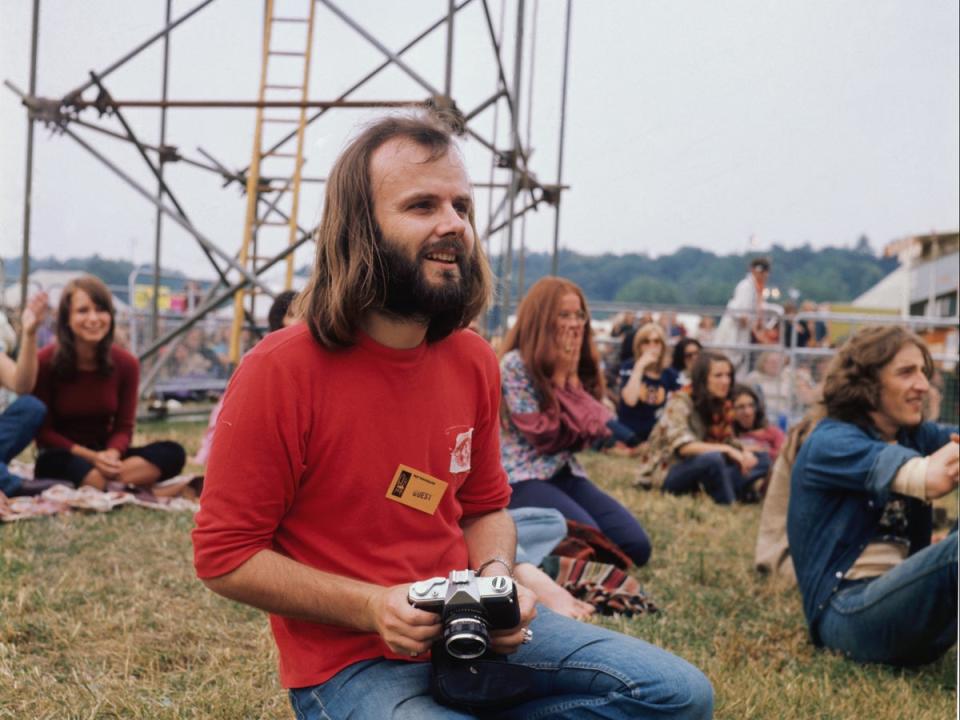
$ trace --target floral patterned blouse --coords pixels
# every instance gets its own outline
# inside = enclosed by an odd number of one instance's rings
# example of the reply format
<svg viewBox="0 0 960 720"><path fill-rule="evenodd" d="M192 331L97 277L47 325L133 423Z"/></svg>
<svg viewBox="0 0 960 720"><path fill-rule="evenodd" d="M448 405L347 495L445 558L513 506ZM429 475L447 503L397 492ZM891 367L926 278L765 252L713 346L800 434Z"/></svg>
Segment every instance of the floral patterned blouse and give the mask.
<svg viewBox="0 0 960 720"><path fill-rule="evenodd" d="M508 474L510 483L515 483L526 480L548 480L562 469L564 465L569 465L573 474L586 478L586 473L576 459L572 451L565 450L552 454L543 454L537 451L529 440L520 432L510 415L540 412L540 405L536 389L518 350L507 352L501 361L502 401L508 417L501 423L501 458L503 466Z"/></svg>

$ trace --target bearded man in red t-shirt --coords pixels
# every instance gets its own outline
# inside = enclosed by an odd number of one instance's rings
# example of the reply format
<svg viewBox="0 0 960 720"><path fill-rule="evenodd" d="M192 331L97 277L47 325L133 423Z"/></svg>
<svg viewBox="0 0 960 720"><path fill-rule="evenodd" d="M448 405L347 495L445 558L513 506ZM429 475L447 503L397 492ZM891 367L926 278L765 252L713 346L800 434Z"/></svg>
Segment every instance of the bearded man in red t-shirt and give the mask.
<svg viewBox="0 0 960 720"><path fill-rule="evenodd" d="M516 541L514 524L505 510L510 493L499 452L499 368L491 348L467 327L490 296L490 272L476 237L472 191L461 156L447 130L420 118L388 118L368 127L344 151L329 176L313 275L298 302L304 322L269 335L245 357L229 386L216 429L194 540L196 573L215 592L268 611L279 652L280 675L299 717L471 717L437 702L430 693L430 648L443 634L439 616L408 603L410 583L472 567L481 576L512 574ZM655 706L659 717L705 718L711 714L712 689L700 672L678 658L641 641L563 617L535 604L537 596L517 583L518 625L490 632L491 650L509 660L498 668L526 672L523 693L510 700L519 716L576 717L578 708L607 707L611 717L635 717ZM511 683L488 682L474 701L503 701L483 694L510 694Z"/></svg>

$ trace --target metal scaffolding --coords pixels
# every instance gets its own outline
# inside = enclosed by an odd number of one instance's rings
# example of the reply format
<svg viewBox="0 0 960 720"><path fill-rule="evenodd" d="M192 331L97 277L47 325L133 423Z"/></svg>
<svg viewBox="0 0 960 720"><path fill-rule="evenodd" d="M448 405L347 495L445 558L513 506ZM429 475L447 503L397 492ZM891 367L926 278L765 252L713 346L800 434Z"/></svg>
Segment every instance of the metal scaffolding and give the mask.
<svg viewBox="0 0 960 720"><path fill-rule="evenodd" d="M539 8L536 0L531 13L525 0L501 0L499 30L491 12L491 0L448 0L447 12L397 50L392 50L333 0L308 0L311 29L315 7L329 10L328 21L339 21L383 56L383 61L336 98L323 100L307 99L311 35L307 36L304 68L302 81L286 86L272 80L276 87L299 90L298 99L267 99L264 89L268 55L293 55L291 51L270 49L269 25L296 21L273 12L273 0L265 0L261 89L257 100L180 100L168 98L169 35L215 2L203 0L177 18L171 18L171 0L164 0L166 25L103 70L89 73L89 79L59 98L44 97L36 92L40 0L34 0L30 88L25 92L8 79L4 85L19 96L28 114L28 127L21 290L25 295L29 266L34 122L39 122L77 144L156 209L150 343L138 353L143 362L165 349L170 355L185 332L212 311L234 298L238 320L255 330L253 308L241 300L254 291L274 296L262 275L279 263L288 262L287 283L291 274L294 251L312 240L313 229L302 225L293 185L325 182L322 176L304 176L303 129L332 110L347 108L420 108L435 114L459 134L490 152L490 182L474 184L490 192L490 211L480 239L489 250L492 236L500 236L500 250L498 326L503 327L509 311L517 234L521 232L519 292L523 292L522 263L525 225L515 222L543 205L554 208L552 271L556 274L562 185L563 155L572 0L567 0L564 21L562 90L560 98L558 164L555 183L540 182L530 163L534 56ZM198 147L199 157L188 157L167 140L167 113L204 109L256 109L258 119L251 164L236 171ZM194 239L218 278L204 297L174 330L161 334L157 322L163 218L173 222ZM220 176L225 187L237 184L248 196L247 224L242 243L208 236L189 218L164 173L165 163L178 162ZM454 30L478 30L489 38L495 89L473 109L460 108L454 89ZM114 97L106 83L111 74L160 41L164 44L160 99L126 99ZM389 67L398 69L425 92L426 98L355 100L350 97ZM91 133L132 144L156 181L156 190L148 189L88 141ZM445 31L443 88L435 87L404 56L429 35ZM158 144L147 143L123 112L130 107L160 109L160 135ZM289 228L289 241L251 263L246 258L256 250L257 231L268 224ZM269 143L260 133L265 111L284 108L297 111L295 119L284 121L297 126ZM501 46L507 7L514 7L512 82L508 82ZM286 177L264 177L259 162L270 157L294 157L293 175ZM505 146L498 145L497 126L501 110L508 114L509 139ZM521 138L521 91L526 73L528 82L525 138ZM480 133L475 123L489 110L493 118L493 138ZM142 378L141 393L148 392L162 363L155 362ZM482 21L458 18L469 5L480 6ZM509 171L509 182L494 182L495 169ZM104 117L116 118L124 132L105 127ZM92 110L99 114L95 121L83 116ZM283 151L292 142L294 150Z"/></svg>

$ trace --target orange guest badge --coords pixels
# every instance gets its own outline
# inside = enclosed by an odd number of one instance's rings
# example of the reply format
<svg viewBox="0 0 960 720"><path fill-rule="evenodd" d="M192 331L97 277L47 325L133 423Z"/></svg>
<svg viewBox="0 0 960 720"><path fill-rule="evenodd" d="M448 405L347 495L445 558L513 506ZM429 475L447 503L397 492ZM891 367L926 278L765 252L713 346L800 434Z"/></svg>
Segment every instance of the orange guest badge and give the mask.
<svg viewBox="0 0 960 720"><path fill-rule="evenodd" d="M386 498L433 516L449 484L422 472L401 464L398 468L389 485Z"/></svg>

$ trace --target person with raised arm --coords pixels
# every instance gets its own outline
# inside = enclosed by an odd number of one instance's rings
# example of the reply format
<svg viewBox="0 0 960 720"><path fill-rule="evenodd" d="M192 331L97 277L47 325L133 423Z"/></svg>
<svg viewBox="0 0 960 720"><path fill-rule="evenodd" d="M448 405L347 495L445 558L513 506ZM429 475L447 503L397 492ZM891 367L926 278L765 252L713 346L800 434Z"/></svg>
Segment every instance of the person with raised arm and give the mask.
<svg viewBox="0 0 960 720"><path fill-rule="evenodd" d="M47 312L47 296L45 292L38 292L30 298L21 315L21 328L17 359L13 361L5 351L0 351L0 394L10 392L19 396L3 409L0 415L0 499L18 494L23 487L24 479L10 471L8 465L33 439L43 420L46 411L45 404L30 394L34 389L38 373L37 350L37 331Z"/></svg>
<svg viewBox="0 0 960 720"><path fill-rule="evenodd" d="M931 546L932 502L957 488L960 477L960 448L957 428L924 421L923 412L934 364L925 343L914 333L898 326L868 326L856 331L831 361L823 387L823 417L802 444L793 466L787 522L788 542L813 644L837 650L855 661L907 666L928 663L942 656L957 639L958 543L956 527L942 540Z"/></svg>

